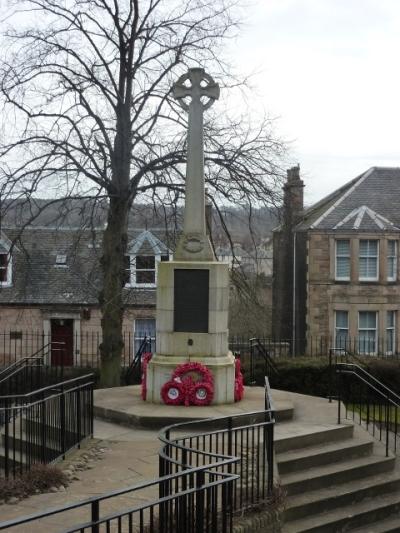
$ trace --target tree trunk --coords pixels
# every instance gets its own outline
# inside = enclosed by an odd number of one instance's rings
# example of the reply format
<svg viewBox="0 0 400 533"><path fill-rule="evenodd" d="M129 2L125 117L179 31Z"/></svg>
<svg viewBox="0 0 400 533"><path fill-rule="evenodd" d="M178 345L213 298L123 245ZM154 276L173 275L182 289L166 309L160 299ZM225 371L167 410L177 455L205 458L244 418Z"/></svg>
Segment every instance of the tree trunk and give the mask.
<svg viewBox="0 0 400 533"><path fill-rule="evenodd" d="M103 276L103 289L99 298L102 314L101 320L103 340L100 346L101 363L100 386L105 387L120 386L121 366L121 357L124 344L122 331L123 311L123 304L122 291L125 277L124 268L124 256L126 252L127 240L127 224L129 208L127 195L123 197L111 197L110 202L107 225L103 238L103 254L101 260Z"/></svg>

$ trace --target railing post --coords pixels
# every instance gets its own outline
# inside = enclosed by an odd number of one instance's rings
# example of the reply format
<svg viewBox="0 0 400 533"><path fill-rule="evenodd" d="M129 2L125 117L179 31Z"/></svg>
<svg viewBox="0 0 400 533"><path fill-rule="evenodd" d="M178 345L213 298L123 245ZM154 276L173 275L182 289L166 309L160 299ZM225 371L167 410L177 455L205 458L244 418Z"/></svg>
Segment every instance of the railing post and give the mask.
<svg viewBox="0 0 400 533"><path fill-rule="evenodd" d="M4 417L5 429L5 478L7 479L9 476L9 425L10 413L8 404L8 400L6 400L5 403Z"/></svg>
<svg viewBox="0 0 400 533"><path fill-rule="evenodd" d="M91 520L92 522L91 533L99 533L99 530L100 531L98 522L100 518L99 507L99 500L94 500L91 504Z"/></svg>
<svg viewBox="0 0 400 533"><path fill-rule="evenodd" d="M79 388L76 392L77 396L76 400L77 400L76 404L77 408L76 416L77 424L77 438L78 448L80 448L81 438L81 395L82 389Z"/></svg>
<svg viewBox="0 0 400 533"><path fill-rule="evenodd" d="M332 357L332 349L330 349L329 352L329 403L333 402L332 401L333 380L333 376Z"/></svg>
<svg viewBox="0 0 400 533"><path fill-rule="evenodd" d="M195 508L196 520L196 533L204 533L204 488L203 488L205 480L205 474L203 470L201 470L196 473L196 504Z"/></svg>
<svg viewBox="0 0 400 533"><path fill-rule="evenodd" d="M389 434L390 420L390 404L388 396L386 396L386 457L390 456L389 455L389 438L390 432Z"/></svg>
<svg viewBox="0 0 400 533"><path fill-rule="evenodd" d="M60 396L60 404L59 402L60 408L60 440L61 452L63 456L63 458L65 458L66 446L66 437L65 416L65 395L63 390Z"/></svg>
<svg viewBox="0 0 400 533"><path fill-rule="evenodd" d="M338 397L338 424L341 424L341 411L342 391L342 381L341 368L339 363L339 367L337 364L336 367L336 372L338 373L338 377L337 381L338 385L337 387Z"/></svg>

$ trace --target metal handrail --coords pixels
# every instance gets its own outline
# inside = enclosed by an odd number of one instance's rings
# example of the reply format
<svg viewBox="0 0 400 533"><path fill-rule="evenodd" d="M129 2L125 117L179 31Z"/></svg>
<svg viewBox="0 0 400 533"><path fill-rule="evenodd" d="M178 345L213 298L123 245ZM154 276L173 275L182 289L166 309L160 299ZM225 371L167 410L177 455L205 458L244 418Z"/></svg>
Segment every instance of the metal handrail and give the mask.
<svg viewBox="0 0 400 533"><path fill-rule="evenodd" d="M336 363L336 372L339 378L337 383L338 397L338 423L341 423L342 400L345 408L345 416L347 419L349 411L354 422L356 419L356 412L359 419L359 425L365 425L367 430L372 431L373 436L377 436L379 440L384 441L386 450L386 456L389 456L389 446L392 442L394 452L397 452L398 431L398 427L400 420L400 397L385 385L361 367L357 365L348 363ZM355 395L353 388L344 389L343 376L348 375L355 377L360 388ZM392 414L394 409L394 423ZM361 386L366 388L362 391Z"/></svg>
<svg viewBox="0 0 400 533"><path fill-rule="evenodd" d="M374 376L358 365L351 363L337 363L338 368L343 368L345 369L340 371L343 372L352 373L356 375L361 379L367 384L371 386L377 392L388 398L396 405L400 408L400 396L397 394L383 383L378 380ZM378 388L376 388L367 380L373 381ZM359 374L360 372L367 379L363 379Z"/></svg>
<svg viewBox="0 0 400 533"><path fill-rule="evenodd" d="M31 397L39 395L39 396L43 396L45 392L55 390L56 387L61 389L61 393L66 386L77 382L87 380L87 382L94 382L94 373L90 373L85 375L74 378L61 382L47 386L25 394L8 395L0 396L0 400L26 399L28 399Z"/></svg>
<svg viewBox="0 0 400 533"><path fill-rule="evenodd" d="M277 366L273 360L270 356L268 352L262 344L259 338L254 337L254 338L249 339L250 349L250 379L253 384L255 381L255 372L254 349L257 348L260 355L261 354L264 360L265 364L265 369L269 374L273 374L278 375L279 373Z"/></svg>
<svg viewBox="0 0 400 533"><path fill-rule="evenodd" d="M139 516L142 525L146 510L151 518L149 532L162 531L166 533L192 530L195 525L197 532L206 530L212 533L227 533L231 531L233 511L244 510L250 505L246 497L248 487L247 483L254 483L254 479L264 480L267 485L266 495L271 495L273 479L268 477L269 472L273 473L273 433L274 421L271 410L250 413L242 413L228 417L213 418L172 424L162 429L158 437L163 446L159 453L160 467L158 479L120 489L72 503L5 522L0 524L0 530L15 527L58 514L86 507L91 511L91 520L66 530L71 533L86 530L98 533L101 526L109 528L114 524L120 528L122 518L129 519L131 532L135 516ZM160 496L132 506L123 510L100 517L100 505L103 501L135 492L157 486ZM262 449L255 448L258 462L268 457L268 473L258 470L256 475L252 474L247 465L246 476L246 489L242 489L241 476L235 471L243 453L248 454L248 445L254 443L255 434ZM225 426L222 430L201 432L194 435L195 428L202 424L206 426L211 423ZM243 449L239 450L237 438L240 430L247 434L253 430L252 439L247 438L242 444ZM200 443L212 434L210 449L201 449ZM267 379L265 393L268 398L268 405L273 406ZM185 429L187 435L172 438L171 434L176 431L180 433ZM265 500L265 494L259 492L257 503ZM219 448L215 436L217 432L222 434ZM153 523L155 509L159 512L157 524ZM257 417L269 419L259 423L255 422ZM246 417L250 421L247 425L240 422ZM263 437L260 441L260 428L263 424ZM200 454L203 464L196 464ZM243 493L238 496L238 484ZM236 419L241 423L237 426L233 425ZM214 458L215 462L210 463L209 458ZM191 510L187 515L188 505Z"/></svg>
<svg viewBox="0 0 400 533"><path fill-rule="evenodd" d="M16 361L2 370L0 372L0 383L5 380L8 376L3 377L3 375L18 369L23 366L27 363L42 358L46 354L38 355L38 354L43 351L54 343L55 344L64 344L66 343L61 343L57 341L52 342L48 343L32 354L32 355L24 357Z"/></svg>
<svg viewBox="0 0 400 533"><path fill-rule="evenodd" d="M149 341L147 335L145 335L140 345L129 366L127 370L126 371L125 377L125 381L128 385L130 375L134 372L135 369L141 365L141 359L144 352L145 354L145 348L147 345ZM150 338L150 342L151 344L151 340Z"/></svg>

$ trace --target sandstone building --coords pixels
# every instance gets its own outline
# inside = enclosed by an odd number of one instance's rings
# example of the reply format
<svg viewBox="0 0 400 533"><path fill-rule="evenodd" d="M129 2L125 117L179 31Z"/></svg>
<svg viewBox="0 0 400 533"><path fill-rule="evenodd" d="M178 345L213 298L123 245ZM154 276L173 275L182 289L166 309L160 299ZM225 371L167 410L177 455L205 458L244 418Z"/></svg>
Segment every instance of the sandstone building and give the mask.
<svg viewBox="0 0 400 533"><path fill-rule="evenodd" d="M310 208L304 211L302 201L303 185L297 168L289 170L285 190L285 201L282 225L274 232L274 263L273 286L274 332L277 337L293 340L293 352L315 352L319 345L324 350L331 348L344 349L361 354L398 353L400 317L400 291L398 265L398 255L400 232L400 168L373 167L335 191Z"/></svg>
<svg viewBox="0 0 400 533"><path fill-rule="evenodd" d="M101 272L99 266L102 229L42 226L26 227L21 234L18 228L2 226L0 238L0 366L20 357L30 355L51 341L47 355L48 363L72 366L95 366L98 362L98 347L101 341L101 316L98 301ZM155 311L158 264L172 259L172 246L163 230L131 229L128 233L129 241L125 264L126 282L124 289L124 299L125 307L123 329L125 344L122 364L129 364L145 336L155 339ZM56 342L64 342L64 348L60 349Z"/></svg>

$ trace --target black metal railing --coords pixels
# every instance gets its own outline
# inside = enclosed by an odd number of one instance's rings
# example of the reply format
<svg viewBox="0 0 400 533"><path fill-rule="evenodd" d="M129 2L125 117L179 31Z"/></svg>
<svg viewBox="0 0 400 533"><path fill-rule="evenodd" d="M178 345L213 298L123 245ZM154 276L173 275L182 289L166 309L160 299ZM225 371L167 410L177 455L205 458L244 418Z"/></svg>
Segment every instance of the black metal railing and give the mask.
<svg viewBox="0 0 400 533"><path fill-rule="evenodd" d="M377 438L384 442L387 456L390 449L397 452L398 434L400 423L400 397L360 366L352 363L337 363L336 368L337 377L338 423L340 423L343 416L356 422L363 426Z"/></svg>
<svg viewBox="0 0 400 533"><path fill-rule="evenodd" d="M53 342L46 345L29 357L24 357L5 368L0 373L0 396L15 394L16 395L25 394L42 388L46 386L60 382L64 380L64 366L49 366L46 361L48 350L64 352L65 346L63 342Z"/></svg>
<svg viewBox="0 0 400 533"><path fill-rule="evenodd" d="M102 341L101 331L87 331L83 330L74 332L72 336L64 339L57 336L58 341L63 341L69 347L64 349L64 357L50 346L52 338L50 334L39 331L20 331L0 332L0 369L9 366L21 359L41 350L46 354L46 364L50 366L62 366L60 362L64 361L63 366L94 368L100 368L100 354L99 347ZM328 357L331 350L342 351L361 356L376 357L387 359L400 359L400 343L391 335L384 336L374 339L364 337L336 336L309 336L302 338L279 338L268 336L257 336L259 343L272 360L305 355L311 357ZM121 369L127 369L133 365L139 348L144 339L151 343L153 350L155 346L155 334L151 332L134 332L127 330L123 330L123 347L121 357ZM229 337L229 349L233 352L239 354L243 362L249 360L252 347L250 337L233 336Z"/></svg>
<svg viewBox="0 0 400 533"><path fill-rule="evenodd" d="M266 345L258 338L251 338L249 341L250 351L240 356L241 361L245 374L246 383L250 385L255 384L262 385L262 383L257 383L257 379L261 379L261 376L270 376L277 375L279 372L273 359L269 353Z"/></svg>
<svg viewBox="0 0 400 533"><path fill-rule="evenodd" d="M68 450L75 446L79 446L82 441L93 434L93 374L76 378L45 387L26 394L14 395L5 395L0 397L0 437L1 441L0 462L0 474L6 477L19 475L28 470L33 464L40 463L48 464L65 455Z"/></svg>
<svg viewBox="0 0 400 533"><path fill-rule="evenodd" d="M151 533L227 533L231 531L234 517L266 503L273 492L274 415L268 380L265 387L266 410L233 416L172 425L162 430L159 437L162 443L159 459L160 475L159 479L105 494L0 524L0 529L17 528L56 515L64 515L58 519L65 532L92 532L109 531ZM75 523L73 511L87 509L91 520L75 525L66 525ZM105 515L105 510L110 501L124 498L119 507L125 506L124 510ZM131 498L132 504L126 509L126 495Z"/></svg>
<svg viewBox="0 0 400 533"><path fill-rule="evenodd" d="M152 353L155 348L154 343L151 338L145 335L131 363L128 367L125 372L124 380L127 385L141 382L142 372L142 356L146 353Z"/></svg>

